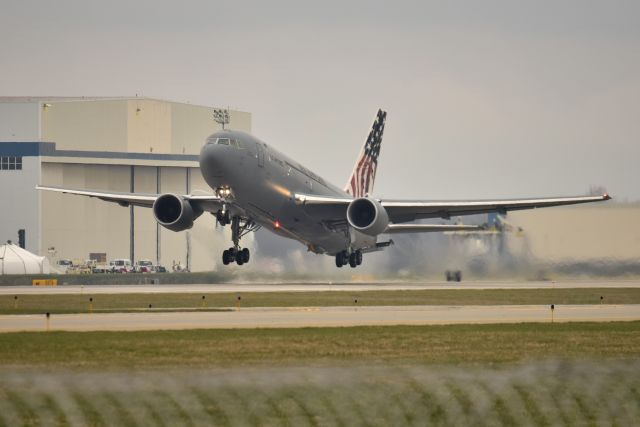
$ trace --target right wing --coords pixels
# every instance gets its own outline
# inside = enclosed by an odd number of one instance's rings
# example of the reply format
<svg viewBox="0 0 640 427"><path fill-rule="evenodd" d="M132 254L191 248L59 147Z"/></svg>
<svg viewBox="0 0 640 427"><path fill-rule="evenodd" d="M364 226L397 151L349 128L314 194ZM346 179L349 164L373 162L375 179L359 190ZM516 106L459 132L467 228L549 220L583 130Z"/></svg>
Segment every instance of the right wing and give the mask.
<svg viewBox="0 0 640 427"><path fill-rule="evenodd" d="M56 192L97 198L105 201L117 203L122 206L130 206L151 207L160 194L144 193L110 192L89 190L44 186L36 186L37 190ZM219 197L212 195L180 195L180 196L196 205L205 211L214 212L222 208L223 201Z"/></svg>

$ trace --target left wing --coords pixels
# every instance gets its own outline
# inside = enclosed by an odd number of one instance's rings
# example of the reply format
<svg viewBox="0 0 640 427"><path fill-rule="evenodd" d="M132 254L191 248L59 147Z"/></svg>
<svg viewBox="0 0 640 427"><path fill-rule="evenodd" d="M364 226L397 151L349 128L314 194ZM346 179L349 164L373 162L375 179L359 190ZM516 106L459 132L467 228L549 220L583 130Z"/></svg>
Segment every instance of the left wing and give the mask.
<svg viewBox="0 0 640 427"><path fill-rule="evenodd" d="M422 201L410 201L378 200L387 212L392 223L400 223L412 221L419 219L436 218L449 219L453 216L471 215L495 212L505 214L510 211L595 202L605 201L612 198L606 193L601 196L563 197L528 199L496 200L466 201L440 201L436 202ZM315 208L321 208L317 210L325 214L330 211L332 218L345 218L347 206L355 199L348 197L329 197L301 194L295 194L296 203Z"/></svg>
<svg viewBox="0 0 640 427"><path fill-rule="evenodd" d="M397 223L429 218L439 218L448 219L454 216L472 215L496 212L504 214L511 211L596 202L606 201L612 198L607 194L600 196L542 198L538 199L489 200L481 201L453 201L433 202L411 201L381 201L382 206L386 209L391 221Z"/></svg>
<svg viewBox="0 0 640 427"><path fill-rule="evenodd" d="M122 206L130 206L151 207L160 194L144 193L110 192L89 190L44 186L36 186L37 190L49 191L97 198L105 201L117 203ZM222 207L223 201L219 197L212 195L181 195L184 199L188 200L205 211L214 212L218 210Z"/></svg>

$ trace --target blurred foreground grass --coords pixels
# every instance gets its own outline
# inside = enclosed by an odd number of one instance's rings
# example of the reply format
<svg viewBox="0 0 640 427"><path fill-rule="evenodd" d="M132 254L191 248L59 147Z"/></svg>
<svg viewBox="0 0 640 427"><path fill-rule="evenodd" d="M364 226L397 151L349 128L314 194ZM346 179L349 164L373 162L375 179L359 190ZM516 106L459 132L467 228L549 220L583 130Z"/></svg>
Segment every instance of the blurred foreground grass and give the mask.
<svg viewBox="0 0 640 427"><path fill-rule="evenodd" d="M123 373L57 372L31 371L18 374L0 370L0 424L4 425L117 426L152 425L164 426L229 425L341 426L440 425L446 426L593 425L631 426L640 423L640 362L598 361L559 361L548 360L493 368L454 366L388 366L268 368L217 370L184 370Z"/></svg>
<svg viewBox="0 0 640 427"><path fill-rule="evenodd" d="M0 295L0 314L20 314L67 313L88 312L90 303L95 311L122 311L146 309L151 304L154 309L193 309L202 310L217 307L234 307L240 295L242 307L280 307L343 306L358 305L376 306L425 305L515 305L554 304L558 305L577 304L640 304L640 288L524 289L495 289L479 290L465 289L443 290L370 291L356 292L270 292L248 293L214 293L202 294L194 293L90 294L91 288L86 288L83 294L53 295L16 295Z"/></svg>

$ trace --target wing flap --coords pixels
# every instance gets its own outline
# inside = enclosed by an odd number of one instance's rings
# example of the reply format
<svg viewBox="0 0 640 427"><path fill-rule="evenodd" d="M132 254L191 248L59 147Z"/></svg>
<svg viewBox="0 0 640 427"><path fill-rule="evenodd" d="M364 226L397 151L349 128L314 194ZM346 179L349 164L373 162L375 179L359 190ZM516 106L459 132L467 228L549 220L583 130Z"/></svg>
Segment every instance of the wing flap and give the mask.
<svg viewBox="0 0 640 427"><path fill-rule="evenodd" d="M387 228L384 233L387 234L412 233L436 232L457 231L476 231L482 229L482 227L473 225L462 225L454 224L450 225L428 224L390 224Z"/></svg>

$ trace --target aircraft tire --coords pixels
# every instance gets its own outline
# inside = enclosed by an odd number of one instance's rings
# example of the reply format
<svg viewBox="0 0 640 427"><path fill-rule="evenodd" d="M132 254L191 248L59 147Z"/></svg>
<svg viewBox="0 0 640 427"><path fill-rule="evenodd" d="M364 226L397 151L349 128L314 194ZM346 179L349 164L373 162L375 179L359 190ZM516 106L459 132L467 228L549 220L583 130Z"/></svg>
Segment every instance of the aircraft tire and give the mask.
<svg viewBox="0 0 640 427"><path fill-rule="evenodd" d="M337 253L335 257L335 261L336 267L340 268L343 266L342 253Z"/></svg>
<svg viewBox="0 0 640 427"><path fill-rule="evenodd" d="M229 252L228 250L224 250L222 254L222 261L224 265L228 265L229 263Z"/></svg>
<svg viewBox="0 0 640 427"><path fill-rule="evenodd" d="M250 250L247 248L245 248L241 250L243 261L244 263L248 263L250 259Z"/></svg>
<svg viewBox="0 0 640 427"><path fill-rule="evenodd" d="M361 266L363 259L362 251L358 250L357 252L356 250L356 264Z"/></svg>
<svg viewBox="0 0 640 427"><path fill-rule="evenodd" d="M357 256L356 252L353 252L349 257L349 265L353 268L354 268L358 265L357 262Z"/></svg>

